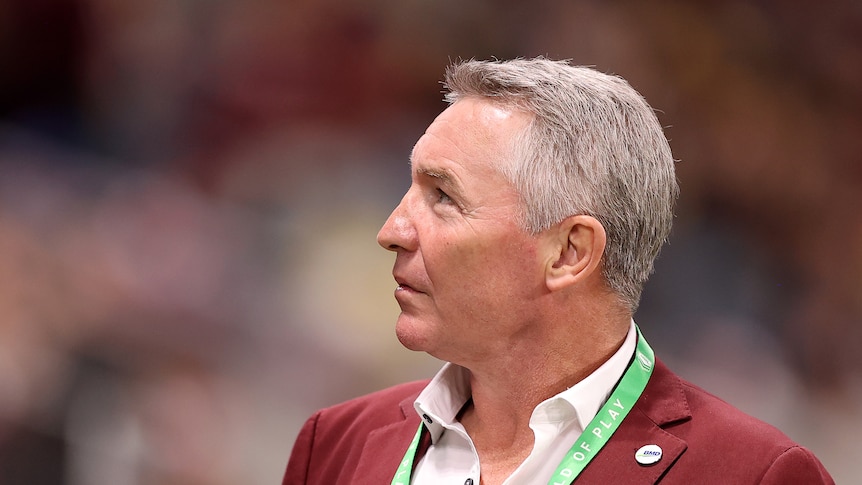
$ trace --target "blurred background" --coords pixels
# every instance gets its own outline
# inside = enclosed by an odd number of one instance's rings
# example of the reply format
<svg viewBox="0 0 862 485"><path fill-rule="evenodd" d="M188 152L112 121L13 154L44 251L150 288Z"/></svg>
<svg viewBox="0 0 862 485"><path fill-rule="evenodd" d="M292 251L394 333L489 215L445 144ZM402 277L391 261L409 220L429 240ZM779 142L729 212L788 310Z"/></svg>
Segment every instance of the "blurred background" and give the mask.
<svg viewBox="0 0 862 485"><path fill-rule="evenodd" d="M677 159L682 192L672 241L662 254L636 318L660 356L677 371L744 410L778 426L817 454L841 484L858 480L858 438L862 431L862 39L862 3L852 0L816 2L730 1L699 2L328 0L1 0L0 5L0 484L203 485L279 483L296 433L314 410L397 382L432 376L441 363L401 349L391 330L398 310L393 298L392 256L375 245L376 232L409 184L408 155L412 145L443 106L439 82L445 65L456 59L548 55L624 76L658 110Z"/></svg>

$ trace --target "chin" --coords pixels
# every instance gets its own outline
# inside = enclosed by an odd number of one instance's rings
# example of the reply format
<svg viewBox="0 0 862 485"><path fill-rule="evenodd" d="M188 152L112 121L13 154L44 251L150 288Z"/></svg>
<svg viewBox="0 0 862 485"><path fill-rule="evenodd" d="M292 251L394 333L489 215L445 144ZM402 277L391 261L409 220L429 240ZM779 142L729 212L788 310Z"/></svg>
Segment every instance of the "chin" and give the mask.
<svg viewBox="0 0 862 485"><path fill-rule="evenodd" d="M406 316L402 314L398 318L395 329L396 336L401 344L406 348L413 351L428 352L429 350L428 326L422 322Z"/></svg>

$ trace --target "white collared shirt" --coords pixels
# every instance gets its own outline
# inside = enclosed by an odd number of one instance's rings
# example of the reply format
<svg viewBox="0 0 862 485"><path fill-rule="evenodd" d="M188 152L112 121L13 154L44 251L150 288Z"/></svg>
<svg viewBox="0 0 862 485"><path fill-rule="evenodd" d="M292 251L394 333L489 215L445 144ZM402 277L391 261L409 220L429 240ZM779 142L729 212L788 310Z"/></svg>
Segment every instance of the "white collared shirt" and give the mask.
<svg viewBox="0 0 862 485"><path fill-rule="evenodd" d="M542 402L533 410L529 425L534 433L534 445L529 456L502 484L509 485L546 484L573 444L606 401L627 367L636 347L636 332L633 320L624 343L612 357L591 374L570 388ZM429 430L432 444L416 466L411 483L415 485L478 485L481 472L478 455L471 439L456 417L471 395L468 369L447 362L418 397L413 405Z"/></svg>

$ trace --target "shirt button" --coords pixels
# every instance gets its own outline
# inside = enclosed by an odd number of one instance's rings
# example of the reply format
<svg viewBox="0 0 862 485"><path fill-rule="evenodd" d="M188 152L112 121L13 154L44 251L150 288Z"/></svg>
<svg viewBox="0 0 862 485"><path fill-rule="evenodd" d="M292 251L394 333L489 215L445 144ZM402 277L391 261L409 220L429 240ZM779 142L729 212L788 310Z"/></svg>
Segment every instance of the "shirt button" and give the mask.
<svg viewBox="0 0 862 485"><path fill-rule="evenodd" d="M422 416L428 424L433 424L433 420L426 414L423 414Z"/></svg>
<svg viewBox="0 0 862 485"><path fill-rule="evenodd" d="M465 480L465 485L473 485L474 482L473 481L471 478L469 478Z"/></svg>

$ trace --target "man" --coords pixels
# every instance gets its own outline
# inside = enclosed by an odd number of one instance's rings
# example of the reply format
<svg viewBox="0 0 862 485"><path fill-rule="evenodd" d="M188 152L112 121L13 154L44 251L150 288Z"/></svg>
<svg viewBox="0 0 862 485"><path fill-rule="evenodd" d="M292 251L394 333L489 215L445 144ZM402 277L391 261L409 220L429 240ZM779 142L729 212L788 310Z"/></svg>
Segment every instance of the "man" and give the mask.
<svg viewBox="0 0 862 485"><path fill-rule="evenodd" d="M659 483L666 484L833 483L816 457L771 426L746 415L675 375L657 360L632 319L653 262L670 231L677 188L671 151L651 107L624 80L588 69L540 58L502 62L467 61L448 68L445 81L449 105L416 143L411 158L412 185L377 235L381 246L394 252L395 297L401 308L395 331L402 345L448 362L433 380L398 386L318 412L305 424L295 444L284 479L284 484L436 484Z"/></svg>

